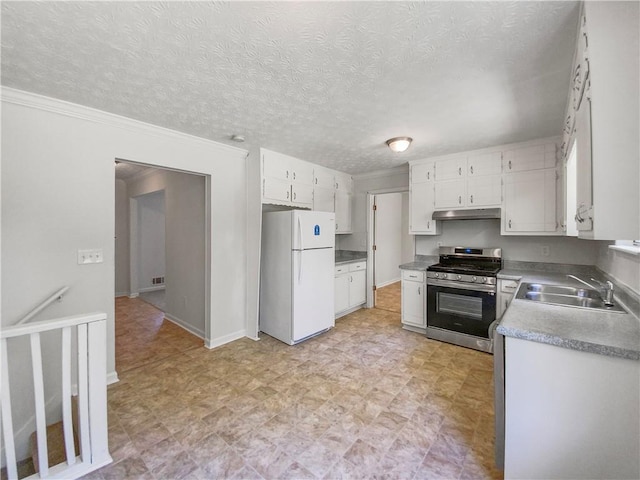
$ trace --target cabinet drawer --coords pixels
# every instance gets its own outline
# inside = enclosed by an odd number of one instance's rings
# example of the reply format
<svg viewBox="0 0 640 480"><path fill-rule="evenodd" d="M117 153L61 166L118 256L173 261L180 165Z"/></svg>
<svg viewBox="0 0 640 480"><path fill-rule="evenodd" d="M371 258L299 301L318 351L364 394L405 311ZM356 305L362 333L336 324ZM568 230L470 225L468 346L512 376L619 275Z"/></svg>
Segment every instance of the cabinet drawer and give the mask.
<svg viewBox="0 0 640 480"><path fill-rule="evenodd" d="M342 264L344 265L335 266L334 273L335 276L337 276L348 272L349 270L349 265L347 264Z"/></svg>
<svg viewBox="0 0 640 480"><path fill-rule="evenodd" d="M514 294L517 289L519 281L507 280L500 280L500 291L509 294Z"/></svg>
<svg viewBox="0 0 640 480"><path fill-rule="evenodd" d="M420 282L424 282L425 272L413 270L402 270L402 280L409 281Z"/></svg>
<svg viewBox="0 0 640 480"><path fill-rule="evenodd" d="M349 271L354 272L352 271L365 270L366 268L366 262L364 261L360 262L354 263L349 264Z"/></svg>

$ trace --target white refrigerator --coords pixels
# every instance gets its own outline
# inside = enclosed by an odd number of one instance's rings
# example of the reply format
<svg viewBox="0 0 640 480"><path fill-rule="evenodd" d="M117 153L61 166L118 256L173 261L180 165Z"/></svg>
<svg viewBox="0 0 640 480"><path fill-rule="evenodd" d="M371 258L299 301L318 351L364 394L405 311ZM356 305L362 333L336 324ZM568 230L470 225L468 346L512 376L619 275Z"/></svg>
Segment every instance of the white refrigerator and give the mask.
<svg viewBox="0 0 640 480"><path fill-rule="evenodd" d="M335 221L335 213L299 210L263 212L261 264L259 326L261 331L288 344L293 345L319 333L324 332L335 325L334 309Z"/></svg>

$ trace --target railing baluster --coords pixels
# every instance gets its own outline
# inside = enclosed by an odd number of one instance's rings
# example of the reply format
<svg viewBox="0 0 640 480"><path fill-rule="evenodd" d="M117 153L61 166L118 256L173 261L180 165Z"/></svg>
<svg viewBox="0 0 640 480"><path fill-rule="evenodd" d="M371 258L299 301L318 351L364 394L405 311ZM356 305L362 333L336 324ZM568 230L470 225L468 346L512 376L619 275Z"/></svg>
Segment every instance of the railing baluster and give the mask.
<svg viewBox="0 0 640 480"><path fill-rule="evenodd" d="M11 405L9 376L7 346L8 347L6 339L2 339L0 345L2 366L1 367L1 397L2 419L4 445L8 479L11 480L18 478L17 469L13 428Z"/></svg>
<svg viewBox="0 0 640 480"><path fill-rule="evenodd" d="M106 322L95 322L87 326L88 330L88 369L90 417L90 429L91 441L92 463L101 463L110 460L108 445L107 393L105 386L107 381L106 376L107 369L106 356L106 344L105 339L107 335Z"/></svg>
<svg viewBox="0 0 640 480"><path fill-rule="evenodd" d="M71 400L71 327L64 327L62 330L62 403L63 425L65 447L67 462L70 465L75 464L76 458L73 431L73 424Z"/></svg>
<svg viewBox="0 0 640 480"><path fill-rule="evenodd" d="M78 357L78 400L79 422L80 450L80 454L83 462L92 463L91 454L89 430L88 385L88 372L87 363L88 355L87 324L78 325L77 333Z"/></svg>
<svg viewBox="0 0 640 480"><path fill-rule="evenodd" d="M45 410L44 389L40 333L33 333L30 335L33 378L35 410L37 439L38 457L39 475L43 478L48 476L48 459L47 430Z"/></svg>

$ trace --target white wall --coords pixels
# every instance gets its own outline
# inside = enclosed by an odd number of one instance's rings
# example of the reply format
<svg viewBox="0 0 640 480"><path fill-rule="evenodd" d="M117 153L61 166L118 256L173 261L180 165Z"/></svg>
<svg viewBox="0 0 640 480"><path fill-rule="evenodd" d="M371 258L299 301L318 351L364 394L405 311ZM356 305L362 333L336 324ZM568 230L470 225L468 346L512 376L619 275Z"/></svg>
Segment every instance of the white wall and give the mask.
<svg viewBox="0 0 640 480"><path fill-rule="evenodd" d="M2 94L2 325L10 325L63 284L72 287L62 303L54 303L39 319L96 311L106 312L108 316L108 372L115 373L114 335L113 321L115 208L114 163L115 158L207 174L209 230L224 233L211 236L210 256L212 267L211 277L207 279L207 293L211 306L206 317L206 328L210 347L244 336L246 329L247 268L246 263L247 226L246 151L83 107L3 87ZM103 248L105 260L103 264L77 266L77 249Z"/></svg>
<svg viewBox="0 0 640 480"><path fill-rule="evenodd" d="M402 209L401 232L401 263L407 263L414 260L415 252L415 236L408 233L410 220L409 213L409 192L402 192Z"/></svg>
<svg viewBox="0 0 640 480"><path fill-rule="evenodd" d="M618 283L622 283L640 296L640 256L620 251L613 250L608 248L608 242L599 242L599 247L596 266L616 279Z"/></svg>
<svg viewBox="0 0 640 480"><path fill-rule="evenodd" d="M130 267L129 246L129 199L127 191L127 185L125 181L120 179L116 179L115 184L115 251L114 255L115 267L115 296L129 295L130 291L130 278L129 271Z"/></svg>
<svg viewBox="0 0 640 480"><path fill-rule="evenodd" d="M445 246L502 247L503 259L507 260L537 262L588 265L594 265L597 257L599 242L566 237L534 236L500 236L500 220L454 220L441 222L441 235L433 236L416 236L416 254L423 255L438 255L438 242ZM549 246L549 256L542 256L542 246Z"/></svg>
<svg viewBox="0 0 640 480"><path fill-rule="evenodd" d="M137 217L138 224L137 231L137 257L138 279L138 291L145 291L155 287L151 279L166 275L165 248L165 194L164 189L137 197L137 206L138 210Z"/></svg>
<svg viewBox="0 0 640 480"><path fill-rule="evenodd" d="M367 192L376 192L387 189L408 190L409 182L409 171L407 166L403 166L383 171L372 172L367 174L357 175L353 177L354 181L354 192L352 206L352 235L336 235L336 248L345 250L366 251L367 247L367 217L368 213L367 200Z"/></svg>

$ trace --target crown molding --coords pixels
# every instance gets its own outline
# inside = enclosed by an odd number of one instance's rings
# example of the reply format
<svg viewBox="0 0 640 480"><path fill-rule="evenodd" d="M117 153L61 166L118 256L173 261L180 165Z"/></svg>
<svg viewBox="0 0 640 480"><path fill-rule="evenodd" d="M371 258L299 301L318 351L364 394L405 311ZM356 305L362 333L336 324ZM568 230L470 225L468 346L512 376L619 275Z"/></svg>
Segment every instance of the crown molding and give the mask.
<svg viewBox="0 0 640 480"><path fill-rule="evenodd" d="M180 141L192 143L199 143L209 148L214 147L228 154L239 155L245 160L248 155L248 151L243 149L200 137L125 117L89 107L9 87L1 86L0 91L0 98L3 103L9 103L50 112L106 125L155 136L168 137Z"/></svg>

